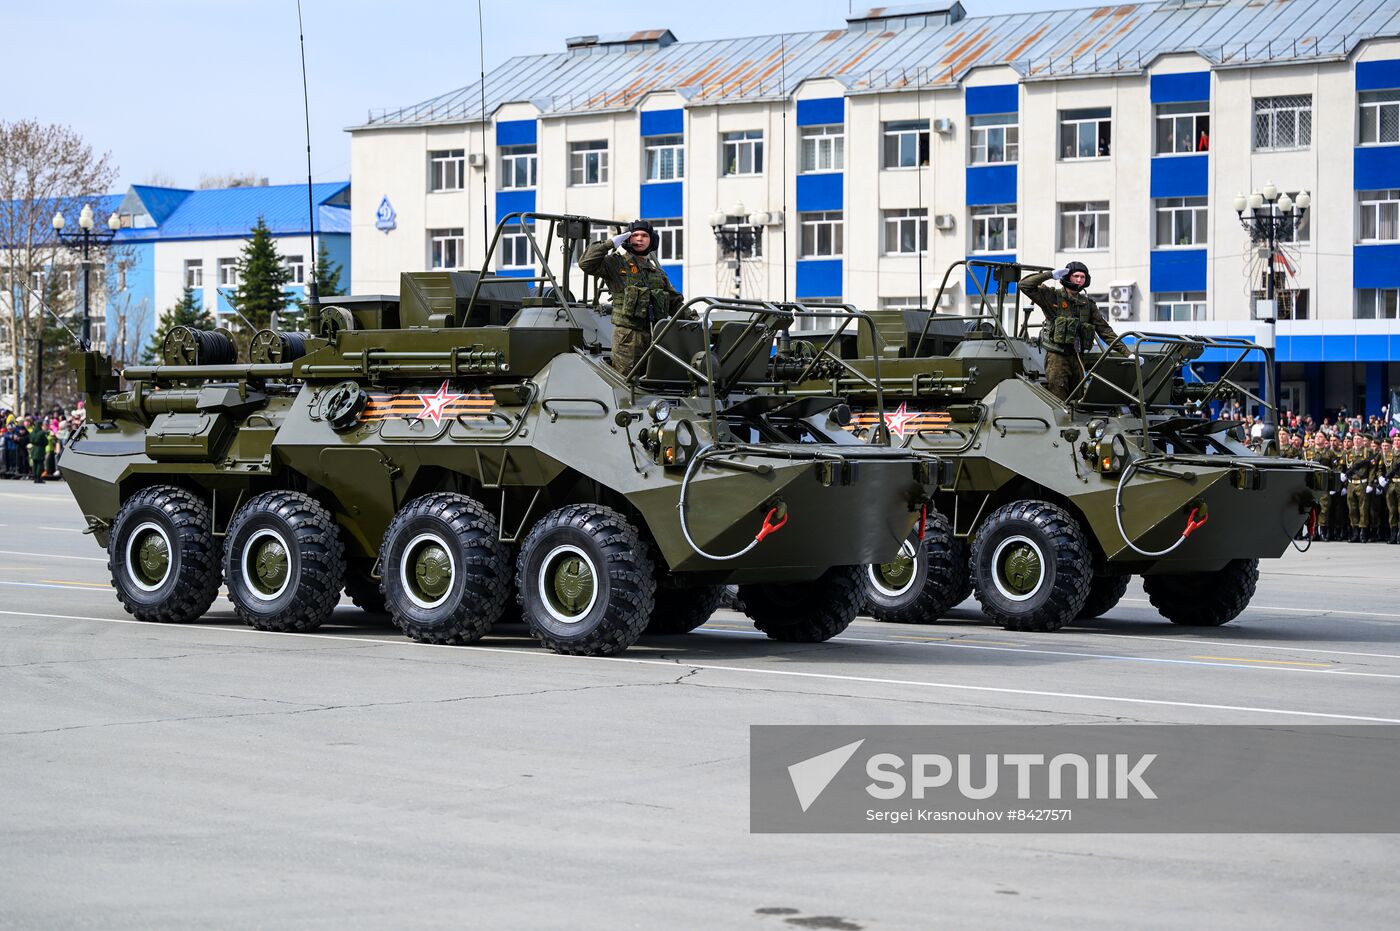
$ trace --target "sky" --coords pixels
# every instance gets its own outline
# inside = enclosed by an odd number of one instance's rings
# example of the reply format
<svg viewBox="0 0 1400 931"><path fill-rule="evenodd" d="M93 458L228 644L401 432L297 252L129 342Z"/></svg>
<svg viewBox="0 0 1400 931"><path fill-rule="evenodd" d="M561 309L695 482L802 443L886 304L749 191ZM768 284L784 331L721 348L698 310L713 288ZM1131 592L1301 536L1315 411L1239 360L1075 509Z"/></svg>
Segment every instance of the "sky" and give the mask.
<svg viewBox="0 0 1400 931"><path fill-rule="evenodd" d="M0 0L0 18L7 34L0 121L29 118L72 126L97 150L110 152L119 173L115 191L135 182L194 187L205 176L251 174L278 183L301 183L306 175L296 0L67 0L61 3ZM872 3L825 0L756 3L752 0L654 0L642 3L607 0L482 0L483 30L478 31L477 0L303 0L314 175L317 181L344 180L351 170L347 127L364 122L369 110L408 105L474 82L480 68L478 35L483 35L487 70L517 55L562 51L567 36L667 27L682 41L839 28L852 7L867 9ZM1049 5L1025 0L962 0L969 15L1029 12ZM1085 0L1052 0L1055 9L1103 5Z"/></svg>

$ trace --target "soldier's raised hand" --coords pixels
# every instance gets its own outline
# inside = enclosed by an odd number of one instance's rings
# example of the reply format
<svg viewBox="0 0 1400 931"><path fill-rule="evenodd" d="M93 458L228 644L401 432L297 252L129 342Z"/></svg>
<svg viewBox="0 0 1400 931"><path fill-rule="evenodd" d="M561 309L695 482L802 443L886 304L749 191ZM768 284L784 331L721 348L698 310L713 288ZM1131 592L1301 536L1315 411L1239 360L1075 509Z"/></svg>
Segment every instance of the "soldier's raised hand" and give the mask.
<svg viewBox="0 0 1400 931"><path fill-rule="evenodd" d="M1053 280L1060 281L1066 277L1069 273L1068 268L1058 268L1052 272Z"/></svg>

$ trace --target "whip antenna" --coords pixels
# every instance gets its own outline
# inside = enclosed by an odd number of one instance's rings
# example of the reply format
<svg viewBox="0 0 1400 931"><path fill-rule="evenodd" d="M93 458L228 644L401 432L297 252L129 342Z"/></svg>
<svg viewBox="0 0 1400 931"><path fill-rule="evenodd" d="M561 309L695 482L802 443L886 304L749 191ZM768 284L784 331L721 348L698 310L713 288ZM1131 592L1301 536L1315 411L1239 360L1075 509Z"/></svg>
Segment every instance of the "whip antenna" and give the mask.
<svg viewBox="0 0 1400 931"><path fill-rule="evenodd" d="M480 83L480 119L482 154L484 167L487 147L486 138L486 102L484 56L484 30L481 0L477 0ZM482 205L483 245L483 262L482 273L486 273L486 260L489 256L490 243L489 214L488 204L489 196L487 173L483 166L482 175L482 184L483 198Z"/></svg>
<svg viewBox="0 0 1400 931"><path fill-rule="evenodd" d="M297 7L303 93L306 143L308 216L310 233L311 267L310 279L307 284L308 306L314 309L319 303L317 276L318 271L317 262L318 258L315 228L315 211L312 175L311 138L309 118L309 96L307 86L304 32L302 17L301 0L297 0Z"/></svg>

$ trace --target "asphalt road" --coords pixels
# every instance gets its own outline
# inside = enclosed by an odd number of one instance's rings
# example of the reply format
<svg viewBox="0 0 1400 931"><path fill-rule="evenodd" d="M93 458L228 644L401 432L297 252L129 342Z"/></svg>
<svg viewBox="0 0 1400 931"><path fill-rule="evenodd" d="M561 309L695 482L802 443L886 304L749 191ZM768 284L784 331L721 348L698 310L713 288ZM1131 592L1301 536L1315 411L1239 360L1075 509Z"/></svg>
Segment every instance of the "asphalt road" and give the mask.
<svg viewBox="0 0 1400 931"><path fill-rule="evenodd" d="M750 835L748 825L748 725L758 723L1400 723L1400 546L1331 544L1266 565L1255 604L1235 623L1213 631L1176 628L1156 617L1137 584L1107 618L1052 634L1014 634L983 624L971 600L940 626L883 625L863 619L827 645L768 643L739 615L723 612L696 635L647 640L617 659L561 657L538 648L515 626L475 647L424 647L345 603L323 631L302 636L254 632L238 624L225 600L197 626L148 625L126 618L107 583L105 555L87 535L64 486L1 483L0 508L0 926L11 928L359 927L868 929L989 926L1291 927L1392 925L1399 901L1400 839L1382 835L807 835Z"/></svg>

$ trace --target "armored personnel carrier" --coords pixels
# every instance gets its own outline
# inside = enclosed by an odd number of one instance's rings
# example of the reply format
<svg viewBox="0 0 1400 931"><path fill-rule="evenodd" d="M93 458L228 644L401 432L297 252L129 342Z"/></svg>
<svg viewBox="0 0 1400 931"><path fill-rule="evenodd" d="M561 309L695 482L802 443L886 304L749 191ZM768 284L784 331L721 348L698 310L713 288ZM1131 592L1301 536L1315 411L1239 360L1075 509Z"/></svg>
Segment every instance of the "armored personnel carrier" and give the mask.
<svg viewBox="0 0 1400 931"><path fill-rule="evenodd" d="M90 421L63 455L63 469L93 535L107 549L113 587L128 612L145 621L190 622L207 612L224 582L238 616L257 629L309 631L326 621L344 589L362 607L385 610L411 639L439 643L476 642L501 618L520 618L542 644L564 653L607 654L624 650L646 630L679 633L704 623L729 583L737 583L755 626L777 641L825 641L849 625L862 601L861 565L888 561L915 527L940 480L937 455L854 438L843 401L814 391L789 396L770 356L775 337L791 324L794 312L767 304L699 298L657 329L654 345L626 377L609 366L610 318L588 281L574 299L569 266L590 233L622 224L573 216L517 213L501 220L482 273L405 272L399 295L344 298L320 310L315 333L259 332L241 363L228 333L175 329L162 364L114 371L100 353L86 353L78 363ZM506 225L524 231L543 273L524 280L492 274L490 261ZM564 256L562 276L550 271L556 249Z"/></svg>
<svg viewBox="0 0 1400 931"><path fill-rule="evenodd" d="M1123 596L1131 575L1141 575L1152 605L1173 624L1207 626L1225 624L1244 610L1254 593L1260 559L1280 557L1325 498L1332 478L1319 463L1258 456L1242 444L1236 424L1207 417L1211 402L1235 394L1264 403L1233 380L1240 366L1263 351L1248 340L1128 333L1085 357L1086 374L1065 402L1045 387L1043 351L1013 285L1031 266L971 260L948 268L938 294L964 269L979 298L978 310L968 317L904 311L874 311L875 335L833 332L803 340L780 357L807 360L810 370L797 376L807 391L845 396L855 411L853 428L867 437L954 460L953 478L938 490L923 540L909 539L897 559L866 568L867 606L878 620L932 622L972 593L988 617L1010 630L1049 630L1106 613ZM1193 376L1190 363L1207 352L1229 359L1220 378L1207 382ZM885 413L874 410L871 380L878 359ZM837 357L844 366L829 378L810 375Z"/></svg>

